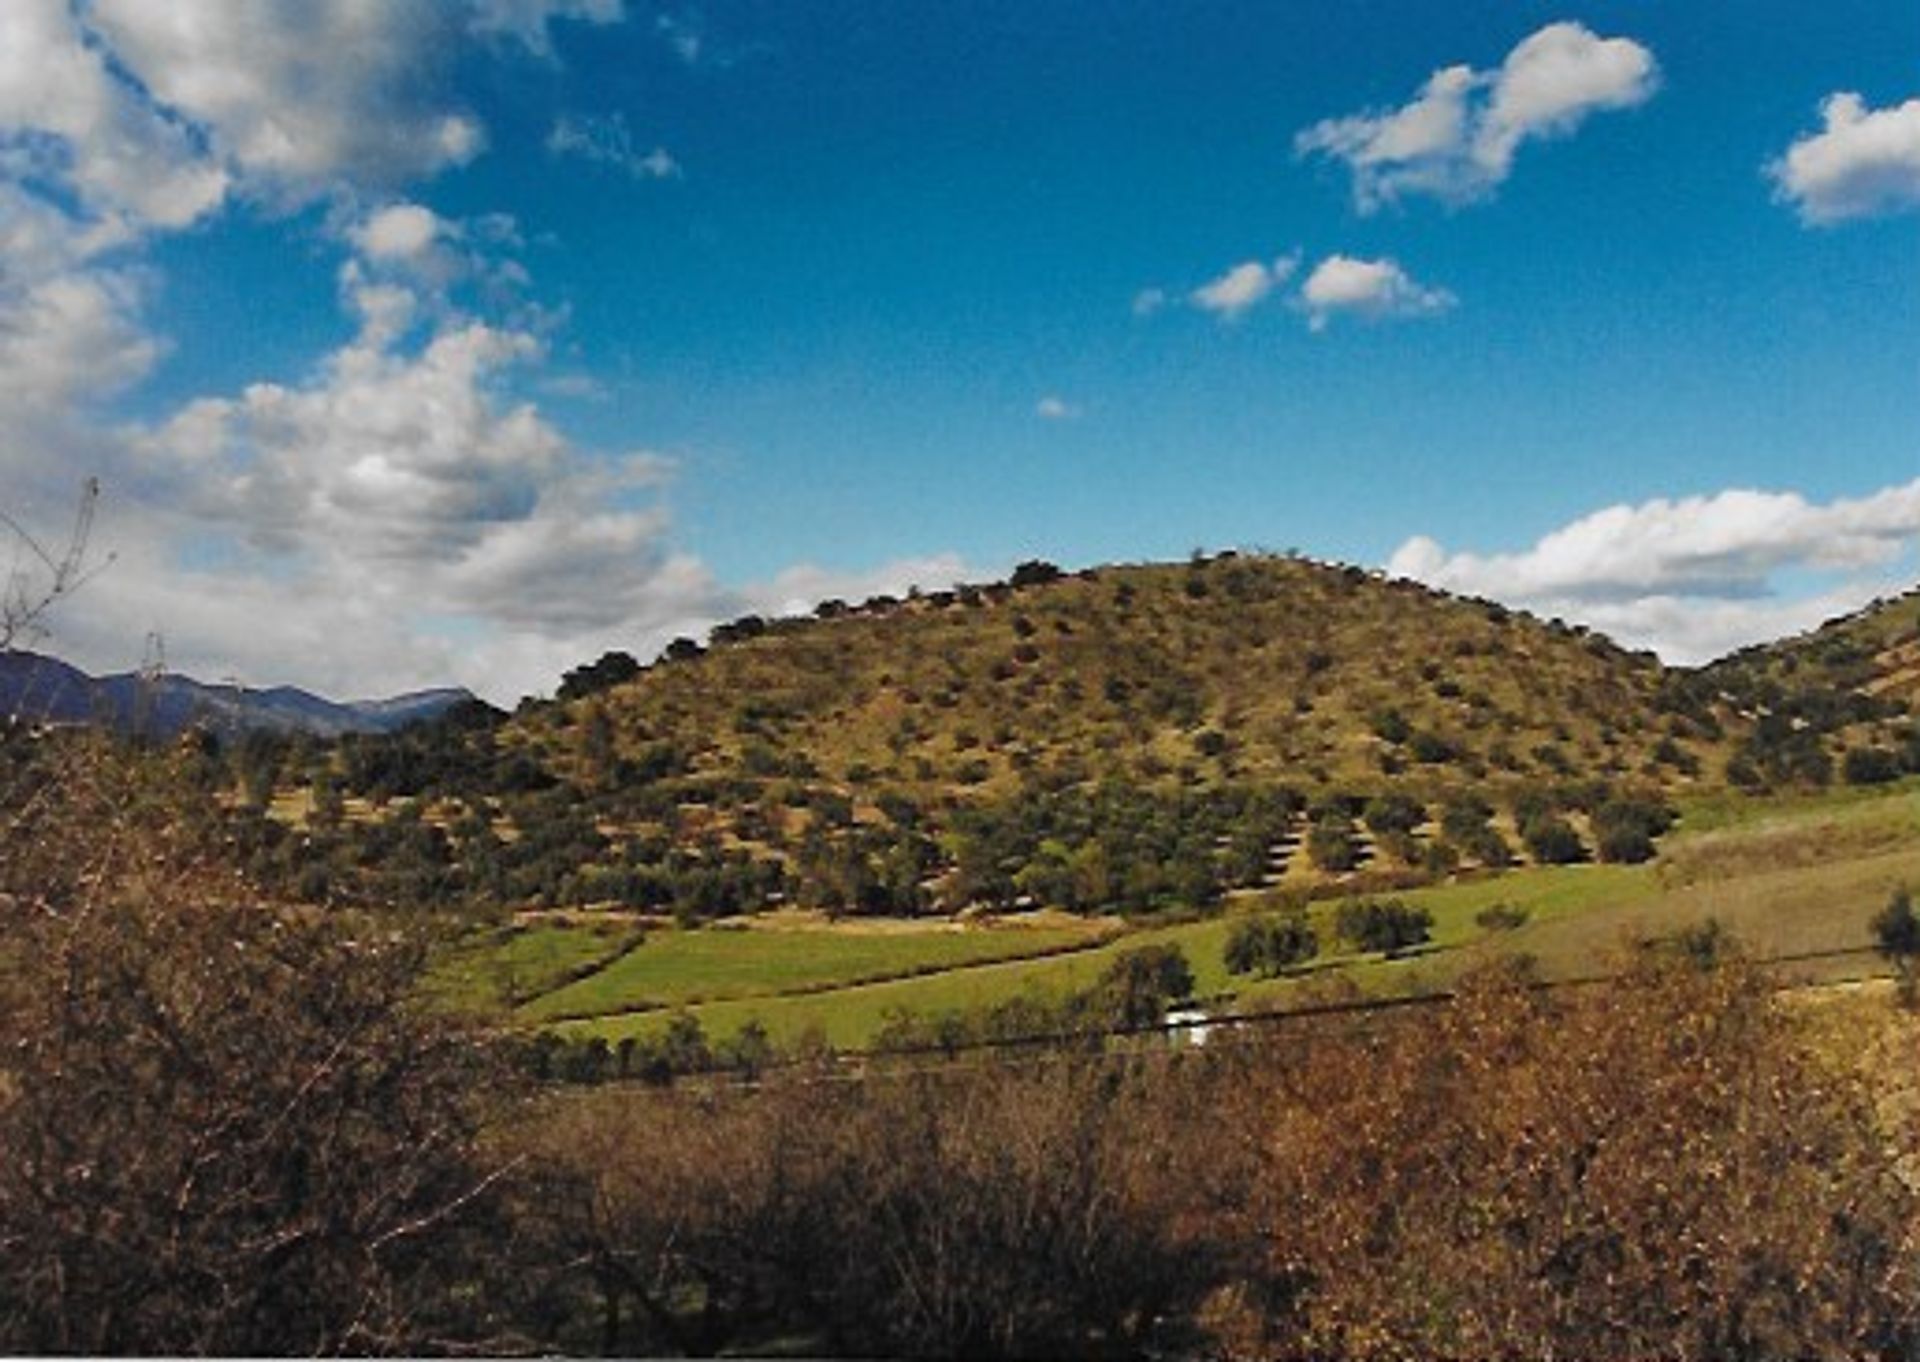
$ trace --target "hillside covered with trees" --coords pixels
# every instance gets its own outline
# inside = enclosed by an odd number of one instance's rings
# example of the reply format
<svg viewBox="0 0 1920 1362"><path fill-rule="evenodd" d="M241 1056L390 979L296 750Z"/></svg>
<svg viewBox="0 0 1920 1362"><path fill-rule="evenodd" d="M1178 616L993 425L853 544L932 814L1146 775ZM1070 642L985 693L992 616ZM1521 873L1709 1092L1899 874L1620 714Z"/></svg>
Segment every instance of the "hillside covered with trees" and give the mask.
<svg viewBox="0 0 1920 1362"><path fill-rule="evenodd" d="M1701 670L1674 670L1581 628L1302 558L1221 553L1180 563L1064 571L1028 562L1007 582L820 607L811 618L737 620L669 647L651 666L615 652L568 672L554 701L525 703L512 717L473 704L397 735L352 735L333 744L256 735L227 750L204 736L191 760L249 821L244 836L256 867L296 898L365 903L612 906L700 921L787 903L839 913L914 914L1034 906L1133 914L1204 910L1236 892L1351 893L1524 864L1647 860L1681 799L1728 788L1756 790L1877 782L1920 767L1920 746L1902 694L1760 653Z"/></svg>

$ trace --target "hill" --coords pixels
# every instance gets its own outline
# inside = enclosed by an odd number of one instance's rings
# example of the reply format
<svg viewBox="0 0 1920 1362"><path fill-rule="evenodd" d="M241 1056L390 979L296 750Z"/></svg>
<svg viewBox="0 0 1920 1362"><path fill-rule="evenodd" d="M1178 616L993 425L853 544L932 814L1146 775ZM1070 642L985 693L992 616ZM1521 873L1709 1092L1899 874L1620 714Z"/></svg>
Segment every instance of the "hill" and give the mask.
<svg viewBox="0 0 1920 1362"><path fill-rule="evenodd" d="M508 719L460 706L438 723L303 748L250 742L234 753L234 798L272 816L241 842L290 893L362 902L618 908L702 921L783 905L862 915L1049 907L1084 913L1194 913L1246 892L1296 899L1384 891L1512 865L1647 861L1680 804L1726 791L1874 782L1920 768L1920 743L1899 702L1820 681L1792 690L1770 679L1771 653L1719 670L1678 671L1584 629L1354 569L1289 557L1230 554L1070 573L1028 562L1006 582L819 608L812 618L739 619L673 645L650 667L615 652L568 673L554 702L529 702Z"/></svg>
<svg viewBox="0 0 1920 1362"><path fill-rule="evenodd" d="M212 685L169 672L150 677L124 672L96 678L56 658L21 650L0 651L0 715L41 722L105 724L121 731L168 739L195 725L226 733L265 730L333 738L348 733L389 732L436 716L474 697L462 688L438 688L380 700L336 702L290 686L256 689L232 685Z"/></svg>
<svg viewBox="0 0 1920 1362"><path fill-rule="evenodd" d="M851 608L828 603L815 620L742 620L719 627L704 654L684 644L657 665L599 694L530 713L508 730L554 769L587 778L606 756L603 715L615 760L670 761L686 774L755 779L789 777L926 797L1004 795L1034 783L1060 788L1090 779L1209 786L1245 780L1366 789L1402 779L1428 784L1600 777L1685 785L1720 744L1711 705L1679 706L1654 656L1626 652L1599 634L1368 574L1300 559L1225 554L1184 564L1111 567L1053 578L1038 564L1019 585L968 588Z"/></svg>
<svg viewBox="0 0 1920 1362"><path fill-rule="evenodd" d="M1840 694L1859 693L1909 708L1920 702L1920 586L1895 597L1877 600L1860 610L1825 622L1811 633L1740 651L1710 666L1709 673L1724 677L1740 674L1769 680L1787 689L1818 689Z"/></svg>
<svg viewBox="0 0 1920 1362"><path fill-rule="evenodd" d="M1696 696L1709 696L1733 709L1748 730L1725 770L1729 783L1749 789L1784 783L1825 783L1837 758L1842 778L1852 784L1886 783L1920 766L1920 731L1911 718L1920 697L1920 587L1827 622L1809 633L1736 652L1689 676L1686 683Z"/></svg>

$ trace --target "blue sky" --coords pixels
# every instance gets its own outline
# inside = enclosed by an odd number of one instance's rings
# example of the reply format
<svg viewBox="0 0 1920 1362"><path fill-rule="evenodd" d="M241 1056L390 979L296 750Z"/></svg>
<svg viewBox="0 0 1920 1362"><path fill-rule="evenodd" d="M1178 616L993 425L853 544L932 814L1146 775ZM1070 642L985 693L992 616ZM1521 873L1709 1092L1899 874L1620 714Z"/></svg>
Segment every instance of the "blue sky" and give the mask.
<svg viewBox="0 0 1920 1362"><path fill-rule="evenodd" d="M1260 545L1367 563L1590 622L1683 661L1803 627L1920 576L1920 11L1904 5L1160 4L709 4L686 10L604 0L482 0L426 5L20 0L0 18L0 333L17 518L46 537L82 475L104 481L100 545L120 558L58 617L51 645L95 666L128 665L154 630L182 670L359 693L453 679L508 700L607 646L641 652L730 614L998 572L1034 554L1070 564L1179 556L1195 546Z"/></svg>

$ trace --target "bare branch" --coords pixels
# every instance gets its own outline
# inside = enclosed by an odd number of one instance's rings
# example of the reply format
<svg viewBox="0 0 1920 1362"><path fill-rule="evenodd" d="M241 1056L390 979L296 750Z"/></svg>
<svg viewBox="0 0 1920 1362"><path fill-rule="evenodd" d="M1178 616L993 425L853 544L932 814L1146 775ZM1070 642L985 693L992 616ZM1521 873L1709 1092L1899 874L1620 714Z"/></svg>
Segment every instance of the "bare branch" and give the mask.
<svg viewBox="0 0 1920 1362"><path fill-rule="evenodd" d="M48 548L14 517L0 510L0 528L12 534L17 549L39 566L15 564L10 570L0 600L0 652L9 651L21 643L45 636L45 617L55 604L79 589L114 561L114 554L90 563L88 555L100 488L97 477L88 477L82 484L71 529L57 554Z"/></svg>

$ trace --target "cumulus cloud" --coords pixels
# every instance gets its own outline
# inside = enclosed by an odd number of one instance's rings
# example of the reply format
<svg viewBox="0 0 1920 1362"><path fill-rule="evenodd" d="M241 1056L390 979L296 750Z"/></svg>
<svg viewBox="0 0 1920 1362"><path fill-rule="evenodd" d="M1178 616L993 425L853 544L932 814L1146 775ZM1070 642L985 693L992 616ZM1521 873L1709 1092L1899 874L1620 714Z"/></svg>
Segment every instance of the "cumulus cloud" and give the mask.
<svg viewBox="0 0 1920 1362"><path fill-rule="evenodd" d="M117 562L54 621L59 651L96 670L135 664L148 630L163 630L174 665L207 677L306 684L343 696L457 681L500 701L551 688L563 669L614 646L642 653L743 611L811 606L811 596L960 575L956 560L917 560L851 576L803 567L764 583L726 587L676 541L668 502L673 462L652 453L581 447L523 394L539 390L557 317L528 300L517 225L503 214L451 219L404 195L414 182L480 154L486 132L448 93L445 76L474 35L550 57L549 22L619 18L614 0L467 0L462 4L368 4L360 0L202 0L174 7L129 0L10 0L0 7L0 424L9 432L7 513L36 533L61 530L80 474L97 474L106 489L95 539ZM139 252L154 237L208 221L229 204L287 209L324 200L326 241L346 252L336 274L339 302L357 330L302 378L204 395L132 424L112 424L101 403L146 377L166 346L142 317L159 277ZM633 175L670 175L670 159L636 152L618 121L587 136Z"/></svg>
<svg viewBox="0 0 1920 1362"><path fill-rule="evenodd" d="M64 182L84 207L101 216L120 216L166 228L191 224L221 202L229 184L224 170L203 154L188 130L109 72L106 58L81 27L66 0L16 0L0 9L0 137L36 179Z"/></svg>
<svg viewBox="0 0 1920 1362"><path fill-rule="evenodd" d="M1390 557L1388 571L1457 592L1488 597L1596 625L1626 643L1654 648L1672 661L1697 662L1742 645L1797 631L1911 582L1888 575L1907 565L1920 530L1920 479L1860 497L1813 504L1798 493L1734 489L1710 495L1608 507L1555 530L1524 551L1486 555L1448 551L1425 535L1409 539ZM1778 584L1785 574L1823 574L1829 579L1816 589L1789 592Z"/></svg>
<svg viewBox="0 0 1920 1362"><path fill-rule="evenodd" d="M1050 421L1062 421L1077 418L1080 414L1080 407L1056 395L1048 395L1043 397L1036 403L1035 412L1040 418Z"/></svg>
<svg viewBox="0 0 1920 1362"><path fill-rule="evenodd" d="M461 36L481 32L543 52L548 21L618 17L604 0L473 0L467 5L368 5L355 0L207 0L181 7L115 0L18 0L0 7L0 423L9 431L7 513L36 531L65 519L79 472L99 474L107 493L97 541L118 555L113 570L57 620L60 647L90 666L124 667L149 629L163 629L177 663L208 675L303 681L346 694L457 679L498 698L549 687L560 669L605 646L644 647L656 633L725 617L739 600L675 544L664 498L670 462L649 454L580 448L516 391L537 385L552 318L518 299L527 276L508 253L520 243L510 217L447 218L390 190L478 154L485 136L476 118L448 101L442 77ZM339 298L358 331L300 382L258 383L189 401L143 424L111 426L98 403L143 379L165 347L141 316L157 276L138 253L154 236L202 222L235 200L287 207L326 197L332 239L351 252L338 271Z"/></svg>
<svg viewBox="0 0 1920 1362"><path fill-rule="evenodd" d="M486 136L477 118L439 98L440 76L451 53L453 12L449 7L356 4L348 0L209 0L185 6L153 5L140 0L99 0L87 10L92 35L135 77L158 109L194 127L205 158L230 168L246 190L294 203L325 191L341 180L389 185L466 162L481 152Z"/></svg>
<svg viewBox="0 0 1920 1362"><path fill-rule="evenodd" d="M1311 329L1322 330L1332 318L1344 314L1366 319L1428 315L1449 309L1457 300L1446 290L1417 284L1393 258L1368 260L1335 253L1319 262L1301 286L1298 303L1306 311Z"/></svg>
<svg viewBox="0 0 1920 1362"><path fill-rule="evenodd" d="M368 185L430 172L476 155L484 135L472 117L446 106L433 75L458 10L439 6L365 5L352 0L211 0L180 7L129 0L16 0L0 8L0 314L0 343L8 363L0 394L12 425L72 426L77 404L124 387L144 374L165 345L144 329L140 310L150 277L133 260L150 238L205 221L238 195L286 204L324 193L352 198ZM420 241L435 220L411 205L369 219L361 245L368 259L432 254ZM367 296L391 326L396 298Z"/></svg>
<svg viewBox="0 0 1920 1362"><path fill-rule="evenodd" d="M546 141L547 150L554 156L569 156L616 168L640 180L679 178L683 172L678 162L664 147L658 146L643 152L636 143L623 113L607 116L563 114L554 124Z"/></svg>
<svg viewBox="0 0 1920 1362"><path fill-rule="evenodd" d="M1497 69L1482 72L1459 64L1436 70L1407 105L1326 119L1296 134L1294 145L1298 157L1321 155L1346 165L1352 177L1355 206L1364 213L1417 193L1460 204L1490 195L1510 175L1517 151L1525 142L1571 135L1592 113L1634 107L1650 98L1658 86L1658 67L1650 50L1630 38L1602 38L1575 21L1549 24L1516 44Z"/></svg>
<svg viewBox="0 0 1920 1362"><path fill-rule="evenodd" d="M379 209L350 231L350 237L363 254L373 261L415 260L426 252L447 232L447 224L430 209L414 203L398 203Z"/></svg>
<svg viewBox="0 0 1920 1362"><path fill-rule="evenodd" d="M65 413L82 402L117 391L146 374L162 348L138 323L140 289L137 276L125 271L75 271L38 279L15 290L0 291L0 412L10 433Z"/></svg>
<svg viewBox="0 0 1920 1362"><path fill-rule="evenodd" d="M1252 260L1233 266L1218 277L1194 290L1189 296L1193 305L1228 321L1234 320L1265 299L1291 276L1298 266L1298 255L1280 257L1271 262Z"/></svg>
<svg viewBox="0 0 1920 1362"><path fill-rule="evenodd" d="M539 363L545 351L538 337L470 320L444 326L414 349L366 332L331 356L307 385L254 384L236 395L190 402L162 423L127 433L117 484L136 484L176 522L168 543L198 545L197 557L218 557L219 573L187 569L160 544L136 535L140 619L118 598L102 617L90 614L81 644L94 648L168 621L169 653L183 669L212 658L269 678L289 672L339 693L457 680L501 701L550 688L561 670L610 647L649 654L677 633L695 633L739 613L806 609L824 595L953 580L963 569L955 559L918 560L852 576L798 567L768 583L728 589L697 558L676 547L663 495L673 476L673 461L647 452L608 454L579 448L529 403L510 398L510 376ZM257 610L278 621L256 637L244 623ZM225 593L218 608L202 609L201 590Z"/></svg>
<svg viewBox="0 0 1920 1362"><path fill-rule="evenodd" d="M1778 197L1795 205L1804 222L1821 225L1920 207L1920 97L1883 109L1870 109L1858 93L1842 92L1831 95L1821 106L1823 130L1796 139L1782 156L1767 166Z"/></svg>

